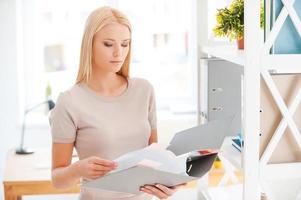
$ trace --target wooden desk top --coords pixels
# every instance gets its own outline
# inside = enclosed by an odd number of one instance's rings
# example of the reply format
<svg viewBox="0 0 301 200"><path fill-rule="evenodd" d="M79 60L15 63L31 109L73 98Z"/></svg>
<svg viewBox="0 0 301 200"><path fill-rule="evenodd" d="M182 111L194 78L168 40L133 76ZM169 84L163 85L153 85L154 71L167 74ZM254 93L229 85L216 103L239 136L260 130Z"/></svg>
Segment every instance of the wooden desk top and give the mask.
<svg viewBox="0 0 301 200"><path fill-rule="evenodd" d="M7 155L5 166L3 181L4 183L15 182L20 182L43 181L51 181L51 157L50 150L44 149L42 150L36 150L33 154L21 155L16 154L14 150L10 150Z"/></svg>
<svg viewBox="0 0 301 200"><path fill-rule="evenodd" d="M80 192L79 183L69 188L65 189L57 189L52 186L51 179L51 149L45 149L37 149L33 154L24 155L20 155L16 154L14 149L10 150L7 155L5 166L3 181L4 186L5 200L15 200L19 199L24 195L51 194L76 193ZM75 157L74 161L78 159Z"/></svg>
<svg viewBox="0 0 301 200"><path fill-rule="evenodd" d="M14 148L8 152L6 160L3 181L6 185L7 184L13 181L15 185L18 182L22 183L26 182L28 183L32 182L51 181L51 149L38 149L32 154L22 155L16 154Z"/></svg>

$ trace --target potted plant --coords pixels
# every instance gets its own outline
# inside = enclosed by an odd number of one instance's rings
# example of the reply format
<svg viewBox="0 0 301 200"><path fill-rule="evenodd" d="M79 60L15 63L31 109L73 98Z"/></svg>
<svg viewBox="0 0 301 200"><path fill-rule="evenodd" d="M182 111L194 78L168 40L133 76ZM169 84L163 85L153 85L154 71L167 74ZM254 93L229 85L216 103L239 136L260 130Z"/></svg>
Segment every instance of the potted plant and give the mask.
<svg viewBox="0 0 301 200"><path fill-rule="evenodd" d="M229 41L236 40L237 40L239 50L244 48L244 0L235 0L230 4L229 8L224 8L220 9L219 8L217 13L216 18L217 23L214 29L214 34L218 37L222 37L226 36L231 40ZM263 28L264 22L264 11L263 6L261 3L260 20L260 24L261 28Z"/></svg>

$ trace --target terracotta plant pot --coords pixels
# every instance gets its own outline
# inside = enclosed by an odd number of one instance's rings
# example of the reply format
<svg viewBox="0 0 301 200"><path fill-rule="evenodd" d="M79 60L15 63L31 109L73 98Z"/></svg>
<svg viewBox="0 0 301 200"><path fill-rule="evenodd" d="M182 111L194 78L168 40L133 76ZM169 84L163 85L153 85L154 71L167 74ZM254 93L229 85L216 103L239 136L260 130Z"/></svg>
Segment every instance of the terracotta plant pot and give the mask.
<svg viewBox="0 0 301 200"><path fill-rule="evenodd" d="M238 50L239 49L241 50L244 49L244 38L242 38L238 40L237 41Z"/></svg>

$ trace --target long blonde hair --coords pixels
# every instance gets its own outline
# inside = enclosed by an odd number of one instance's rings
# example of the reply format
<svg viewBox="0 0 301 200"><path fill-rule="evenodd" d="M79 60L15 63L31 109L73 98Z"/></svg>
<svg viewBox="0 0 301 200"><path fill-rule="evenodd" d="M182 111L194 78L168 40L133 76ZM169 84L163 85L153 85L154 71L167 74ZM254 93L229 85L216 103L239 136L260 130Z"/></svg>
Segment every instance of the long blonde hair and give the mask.
<svg viewBox="0 0 301 200"><path fill-rule="evenodd" d="M90 78L92 74L92 48L94 35L105 26L111 23L116 22L126 26L129 28L130 32L132 32L131 25L127 17L123 13L116 9L110 7L104 6L106 7L101 7L93 11L87 19L85 28L82 40L80 57L80 61L78 73L76 83L87 82ZM129 51L127 56L120 70L116 73L127 78L129 75L130 60L131 52L131 40L129 46Z"/></svg>

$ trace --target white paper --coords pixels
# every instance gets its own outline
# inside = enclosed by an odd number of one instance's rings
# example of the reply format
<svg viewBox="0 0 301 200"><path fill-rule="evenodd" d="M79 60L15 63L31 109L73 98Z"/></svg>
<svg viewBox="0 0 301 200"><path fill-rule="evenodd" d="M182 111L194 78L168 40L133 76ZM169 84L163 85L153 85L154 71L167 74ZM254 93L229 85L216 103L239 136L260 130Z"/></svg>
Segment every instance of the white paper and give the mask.
<svg viewBox="0 0 301 200"><path fill-rule="evenodd" d="M136 166L140 164L145 165L149 165L149 166L157 169L162 171L166 171L171 173L182 174L186 174L186 161L187 155L183 155L178 157L175 154L156 143L151 144L151 145L140 150L135 151L127 153L116 159L114 161L118 163L118 167L117 169L112 171L111 173L115 173L115 172L130 168L131 167Z"/></svg>

